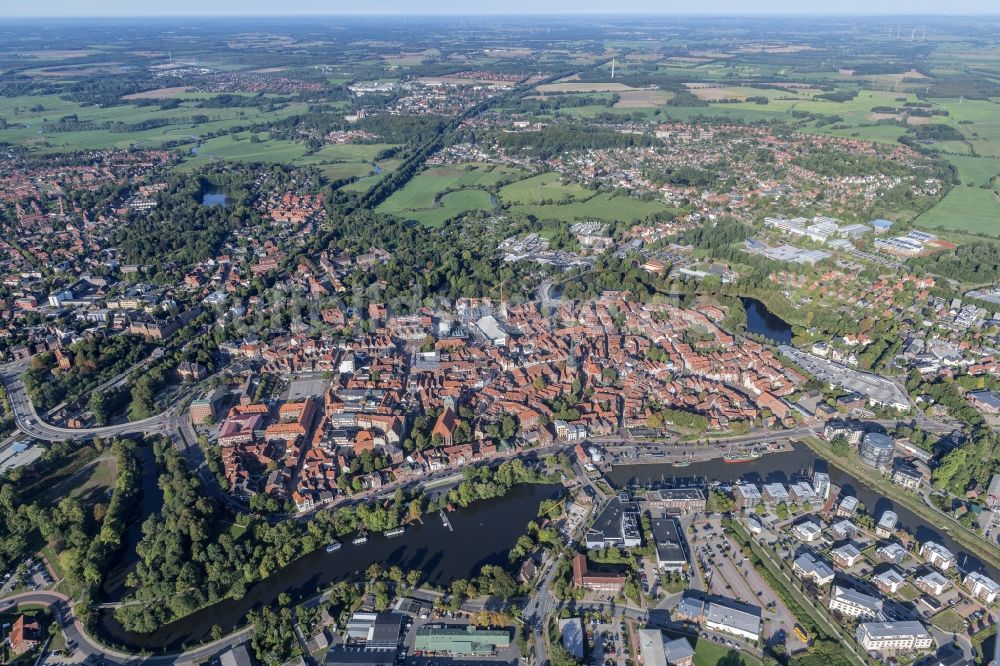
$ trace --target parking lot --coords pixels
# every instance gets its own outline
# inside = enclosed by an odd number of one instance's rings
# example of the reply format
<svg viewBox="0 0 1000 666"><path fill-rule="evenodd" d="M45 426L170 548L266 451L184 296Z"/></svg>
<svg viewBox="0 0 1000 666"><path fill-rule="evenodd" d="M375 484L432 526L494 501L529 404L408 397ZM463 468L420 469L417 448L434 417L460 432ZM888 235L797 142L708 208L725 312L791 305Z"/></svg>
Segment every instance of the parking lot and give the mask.
<svg viewBox="0 0 1000 666"><path fill-rule="evenodd" d="M623 666L629 657L625 647L626 637L623 629L624 623L615 624L597 623L599 624L586 626L588 647L590 651L590 661L591 665L616 666Z"/></svg>
<svg viewBox="0 0 1000 666"><path fill-rule="evenodd" d="M54 581L50 573L42 561L33 558L25 561L26 570L23 577L18 574L16 570L5 573L0 586L0 594L7 594L13 592L17 587L22 587L26 590L36 590L46 588L52 585Z"/></svg>
<svg viewBox="0 0 1000 666"><path fill-rule="evenodd" d="M843 388L848 391L854 391L882 404L889 406L897 405L908 406L910 402L904 391L891 380L869 373L857 371L826 359L807 353L787 345L781 345L779 349L818 379Z"/></svg>
<svg viewBox="0 0 1000 666"><path fill-rule="evenodd" d="M724 535L719 519L713 518L695 523L693 529L698 538L692 545L692 551L704 571L710 593L762 608L763 630L763 640L768 643L784 643L789 653L805 648L804 643L796 637L793 631L795 617L754 568L740 547L734 544Z"/></svg>

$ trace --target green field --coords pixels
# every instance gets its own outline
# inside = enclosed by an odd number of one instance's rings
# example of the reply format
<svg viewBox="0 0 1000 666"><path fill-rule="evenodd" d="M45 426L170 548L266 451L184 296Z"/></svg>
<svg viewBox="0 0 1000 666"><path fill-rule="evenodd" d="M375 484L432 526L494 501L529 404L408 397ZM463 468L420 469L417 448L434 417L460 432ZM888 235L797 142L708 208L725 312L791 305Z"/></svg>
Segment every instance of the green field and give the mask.
<svg viewBox="0 0 1000 666"><path fill-rule="evenodd" d="M499 197L502 202L513 204L536 204L543 200L564 201L570 201L584 199L592 195L591 191L575 183L562 183L559 174L554 172L547 172L506 185L500 189Z"/></svg>
<svg viewBox="0 0 1000 666"><path fill-rule="evenodd" d="M351 178L367 178L374 175L374 171L373 167L370 163L360 162L336 162L334 163L321 165L317 167L327 181L336 181Z"/></svg>
<svg viewBox="0 0 1000 666"><path fill-rule="evenodd" d="M384 150L393 146L386 144L341 144L326 146L309 155L305 144L285 140L269 139L264 135L258 135L259 141L255 143L250 140L251 133L239 133L212 138L203 142L195 155L191 155L177 169L190 172L216 160L251 162L267 162L300 165L319 165L326 176L331 179L353 176L366 176L374 170L371 159Z"/></svg>
<svg viewBox="0 0 1000 666"><path fill-rule="evenodd" d="M464 189L447 193L440 198L438 206L426 210L413 212L408 216L427 226L439 226L447 220L467 212L474 210L488 211L492 209L490 196L487 192L477 189Z"/></svg>
<svg viewBox="0 0 1000 666"><path fill-rule="evenodd" d="M75 473L56 484L47 487L45 491L38 496L43 503L54 503L63 497L82 498L93 493L102 499L106 499L106 494L113 488L117 475L117 460L113 455L105 454L97 458Z"/></svg>
<svg viewBox="0 0 1000 666"><path fill-rule="evenodd" d="M372 162L381 152L397 146L390 144L375 143L377 144L338 144L325 146L314 154L316 161L359 162Z"/></svg>
<svg viewBox="0 0 1000 666"><path fill-rule="evenodd" d="M956 186L933 208L916 218L915 222L918 226L931 229L938 228L962 230L993 235L1000 235L1000 201L997 194L997 184L994 180L992 187L985 189L981 186L990 184L991 180L1000 173L1000 160L983 158L950 156L948 158L957 168L962 184Z"/></svg>
<svg viewBox="0 0 1000 666"><path fill-rule="evenodd" d="M1000 156L1000 102L993 100L962 100L950 99L936 99L932 101L948 110L949 116L941 121L952 125L966 135L977 155L988 156Z"/></svg>
<svg viewBox="0 0 1000 666"><path fill-rule="evenodd" d="M512 211L534 216L541 220L550 219L568 222L585 219L599 219L609 221L638 221L653 213L669 211L670 207L660 201L646 201L605 193L600 193L589 199L565 204L537 205L516 205L511 207Z"/></svg>
<svg viewBox="0 0 1000 666"><path fill-rule="evenodd" d="M307 111L307 105L303 103L292 103L269 113L253 108L200 109L187 102L178 108L162 110L157 106L140 106L125 105L109 107L81 106L54 96L0 98L0 116L7 121L8 127L0 131L0 141L24 146L40 152L58 152L76 150L114 148L127 148L133 145L156 147L169 140L183 140L244 125L273 122ZM114 132L104 129L73 131L47 131L42 129L43 122L57 122L60 118L74 115L81 121L136 123L149 120L166 119L182 120L198 114L207 116L208 122L196 124L188 123L168 125L134 132Z"/></svg>
<svg viewBox="0 0 1000 666"><path fill-rule="evenodd" d="M731 652L736 652L732 649L715 643L708 639L697 639L697 644L695 648L694 662L694 666L715 666ZM761 662L756 657L742 652L737 652L745 666L760 666Z"/></svg>
<svg viewBox="0 0 1000 666"><path fill-rule="evenodd" d="M377 208L380 212L393 214L408 219L417 220L429 225L436 225L463 212L471 210L488 210L492 208L489 195L484 188L494 185L504 180L519 175L519 171L505 167L476 164L431 167L418 174L404 187L394 193Z"/></svg>

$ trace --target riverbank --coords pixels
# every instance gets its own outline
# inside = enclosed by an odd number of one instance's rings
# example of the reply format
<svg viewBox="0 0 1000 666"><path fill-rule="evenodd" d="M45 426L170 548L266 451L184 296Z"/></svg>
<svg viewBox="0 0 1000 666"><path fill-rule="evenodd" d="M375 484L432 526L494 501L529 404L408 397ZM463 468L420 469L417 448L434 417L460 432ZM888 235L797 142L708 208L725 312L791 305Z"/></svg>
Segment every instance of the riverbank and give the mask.
<svg viewBox="0 0 1000 666"><path fill-rule="evenodd" d="M752 452L741 463L759 459L771 454L791 452L793 448L789 442L766 441L781 438L780 433L770 433L758 436L761 441L741 442L714 441L710 443L684 444L674 441L652 441L624 442L620 445L604 445L612 465L631 465L669 464L675 467L684 467L690 464L723 459L729 454L738 454ZM672 447L665 452L662 448L663 444Z"/></svg>
<svg viewBox="0 0 1000 666"><path fill-rule="evenodd" d="M376 563L385 568L397 566L404 570L423 571L422 583L445 589L453 580L475 576L484 564L507 565L507 554L530 520L535 519L541 501L558 497L562 486L543 483L523 483L515 486L503 496L477 501L448 515L452 531L440 519L409 525L403 535L392 537L370 532L366 543L355 545L348 542L336 552L326 553L323 547L305 555L261 581L250 585L239 599L225 599L162 626L147 634L130 632L107 610L100 616L94 630L102 643L113 645L120 650L159 655L178 652L209 640L213 624L228 633L242 624L250 610L271 604L284 593L296 604L312 598L321 590L339 581L365 582L367 566Z"/></svg>
<svg viewBox="0 0 1000 666"><path fill-rule="evenodd" d="M965 549L984 562L1000 563L1000 548L972 533L952 517L928 506L920 495L907 492L873 470L857 461L837 455L822 441L814 437L806 437L801 440L816 454L825 458L833 465L854 476L860 481L882 494L887 498L898 503L929 523L937 525Z"/></svg>
<svg viewBox="0 0 1000 666"><path fill-rule="evenodd" d="M813 448L802 442L796 442L791 451L762 457L753 461L737 464L726 464L719 460L696 462L681 468L669 464L625 465L616 466L607 476L617 489L644 487L708 487L710 480L722 484L748 483L760 486L766 483L780 483L786 485L795 481L812 479L814 472L828 473L832 484L841 488L841 493L857 497L871 516L877 517L887 510L895 511L899 517L897 528L908 532L921 542L929 540L937 541L955 553L964 568L982 571L992 578L1000 580L1000 570L997 566L998 558L984 554L981 548L969 548L952 536L964 534L954 529L941 529L945 522L931 508L913 505L921 498L908 495L902 489L877 475L863 475L866 470L859 470L856 475L849 470L857 469L845 461L830 460L824 442L815 443Z"/></svg>

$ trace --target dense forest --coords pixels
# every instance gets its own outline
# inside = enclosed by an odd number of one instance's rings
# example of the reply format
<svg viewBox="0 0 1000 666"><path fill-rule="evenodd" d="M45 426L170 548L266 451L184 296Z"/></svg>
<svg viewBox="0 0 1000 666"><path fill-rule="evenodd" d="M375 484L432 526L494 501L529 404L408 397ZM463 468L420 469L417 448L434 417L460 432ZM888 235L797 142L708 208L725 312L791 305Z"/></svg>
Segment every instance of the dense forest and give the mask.
<svg viewBox="0 0 1000 666"><path fill-rule="evenodd" d="M907 263L912 267L945 277L969 283L986 283L996 281L1000 275L1000 245L991 242L976 241L960 245L956 249L910 259Z"/></svg>

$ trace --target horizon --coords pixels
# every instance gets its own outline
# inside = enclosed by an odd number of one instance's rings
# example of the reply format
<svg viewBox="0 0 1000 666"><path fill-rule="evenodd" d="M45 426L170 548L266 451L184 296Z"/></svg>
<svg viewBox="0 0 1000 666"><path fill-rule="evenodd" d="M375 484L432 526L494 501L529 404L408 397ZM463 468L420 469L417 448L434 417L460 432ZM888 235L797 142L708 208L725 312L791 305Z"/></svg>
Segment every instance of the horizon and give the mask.
<svg viewBox="0 0 1000 666"><path fill-rule="evenodd" d="M626 0L609 12L606 3L595 0L514 0L476 12L468 12L468 6L455 0L428 0L415 6L411 0L375 0L358 4L336 3L333 8L320 0L288 0L280 11L275 11L274 5L266 0L210 0L204 3L193 0L176 0L166 12L162 6L138 5L127 0L95 0L88 2L73 0L43 0L33 4L21 4L7 11L0 22L13 19L84 19L243 18L378 17L474 18L479 17L637 17L646 16L669 17L810 17L933 17L1000 16L996 4L982 0L954 0L945 11L937 0L844 0L833 10L828 6L817 6L816 10L792 0L758 0L748 3L737 0L708 0L689 10L686 6L666 7L654 0Z"/></svg>

